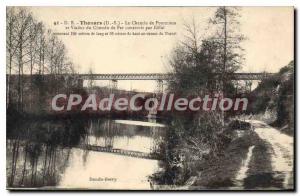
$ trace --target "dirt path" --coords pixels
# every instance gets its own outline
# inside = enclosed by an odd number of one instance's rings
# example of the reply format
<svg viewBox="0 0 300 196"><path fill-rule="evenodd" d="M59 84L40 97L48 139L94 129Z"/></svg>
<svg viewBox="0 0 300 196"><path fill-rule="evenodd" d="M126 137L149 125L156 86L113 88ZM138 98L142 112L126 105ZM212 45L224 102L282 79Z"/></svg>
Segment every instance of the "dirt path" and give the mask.
<svg viewBox="0 0 300 196"><path fill-rule="evenodd" d="M250 120L247 122L251 123L254 128L254 130L262 140L268 144L268 153L270 157L271 167L271 174L270 181L280 181L280 187L284 189L289 189L293 188L293 137L287 135L272 127L268 125L263 122L254 120ZM261 178L267 178L267 174L259 176Z"/></svg>
<svg viewBox="0 0 300 196"><path fill-rule="evenodd" d="M252 120L248 122L252 124L253 129L235 130L234 135L236 135L221 155L214 159L208 160L204 166L203 166L191 188L199 189L199 187L203 189L216 189L221 190L225 189L238 190L290 190L294 188L293 171L293 137L287 135L282 133L278 130L264 123L264 122Z"/></svg>

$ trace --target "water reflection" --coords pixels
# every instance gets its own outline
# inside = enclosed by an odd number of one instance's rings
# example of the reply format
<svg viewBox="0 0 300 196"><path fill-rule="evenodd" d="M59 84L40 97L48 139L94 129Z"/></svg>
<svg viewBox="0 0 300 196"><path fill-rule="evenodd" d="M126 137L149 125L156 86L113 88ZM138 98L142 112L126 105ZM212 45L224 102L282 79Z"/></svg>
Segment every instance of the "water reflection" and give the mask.
<svg viewBox="0 0 300 196"><path fill-rule="evenodd" d="M137 126L134 122L119 121L98 119L94 120L77 120L72 120L21 122L14 126L7 129L7 181L8 187L48 187L71 188L133 188L147 189L151 187L148 181L148 176L156 172L159 168L158 161L130 157L108 153L100 152L93 152L80 148L84 145L93 145L111 148L116 148L126 150L131 150L148 153L159 152L160 146L163 141L165 132L163 126L152 124L150 127L148 123L139 122Z"/></svg>
<svg viewBox="0 0 300 196"><path fill-rule="evenodd" d="M84 141L81 141L81 144L85 144L94 145L113 148L117 148L127 150L131 150L149 153L152 153L158 151L159 144L163 143L164 133L163 128L154 126L148 126L148 122L143 123L142 121L139 121L138 125L133 124L134 121L128 121L128 124L125 124L125 122L119 123L121 121L116 121L108 120L101 123L100 124L98 119L97 121L90 121L87 137Z"/></svg>
<svg viewBox="0 0 300 196"><path fill-rule="evenodd" d="M99 152L86 152L80 149L74 149L69 162L70 164L65 171L63 176L59 184L59 187L68 188L75 188L108 189L149 189L151 188L150 184L148 180L148 176L152 174L158 170L158 161L154 160L143 159L117 155L108 153ZM82 160L84 156L87 159ZM84 154L88 153L88 155Z"/></svg>

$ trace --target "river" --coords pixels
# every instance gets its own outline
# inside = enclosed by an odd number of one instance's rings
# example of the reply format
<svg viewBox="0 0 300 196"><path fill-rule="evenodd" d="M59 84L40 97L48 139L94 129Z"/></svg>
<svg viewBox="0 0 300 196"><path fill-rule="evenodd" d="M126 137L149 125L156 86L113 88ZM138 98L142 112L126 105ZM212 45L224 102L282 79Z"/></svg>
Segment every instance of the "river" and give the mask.
<svg viewBox="0 0 300 196"><path fill-rule="evenodd" d="M170 189L189 189L198 178L199 182L197 189L223 188L236 190L261 189L290 189L294 187L293 177L294 165L293 138L262 122L253 120L249 121L253 127L253 132L247 129L248 136L238 133L239 144L234 139L223 160L210 165L208 169L202 170L202 179L194 174L183 186L164 186L160 187L150 181L150 176L160 173L164 177L175 172L179 175L181 170L173 170L166 175L165 163L158 158L166 148L166 144L171 134L163 124L148 120L104 119L66 119L62 120L28 121L15 123L14 127L9 127L7 134L7 182L9 188L32 188L55 189L106 189L147 190L155 188ZM234 184L220 185L212 188L210 184L223 182L218 178L214 178L214 176L226 177L227 176ZM247 138L247 142L240 138ZM173 176L171 180L177 179ZM210 166L215 168L210 170Z"/></svg>
<svg viewBox="0 0 300 196"><path fill-rule="evenodd" d="M105 119L86 120L78 126L72 122L55 123L53 122L32 122L17 126L27 130L26 134L19 134L21 131L14 130L14 134L18 133L20 140L12 139L8 140L7 145L7 162L8 182L11 186L16 188L29 187L41 187L49 189L70 189L74 188L79 189L133 189L146 190L151 188L149 176L160 170L160 161L108 152L101 152L84 149L81 146L88 145L105 147L108 149L120 149L126 152L136 152L149 154L159 151L160 146L163 142L165 133L165 129L164 125L153 121L141 121L117 119L117 120ZM40 130L45 130L43 135Z"/></svg>

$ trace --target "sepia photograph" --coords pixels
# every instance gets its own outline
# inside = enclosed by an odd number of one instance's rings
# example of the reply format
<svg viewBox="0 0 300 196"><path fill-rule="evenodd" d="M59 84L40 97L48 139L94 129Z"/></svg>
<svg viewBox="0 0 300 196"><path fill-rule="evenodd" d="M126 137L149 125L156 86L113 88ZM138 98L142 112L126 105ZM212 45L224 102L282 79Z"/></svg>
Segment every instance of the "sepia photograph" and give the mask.
<svg viewBox="0 0 300 196"><path fill-rule="evenodd" d="M295 89L294 32L295 8L286 6L269 7L229 6L202 7L198 6L177 7L83 7L55 6L6 6L6 190L41 190L54 191L61 190L198 191L295 191L295 146Z"/></svg>

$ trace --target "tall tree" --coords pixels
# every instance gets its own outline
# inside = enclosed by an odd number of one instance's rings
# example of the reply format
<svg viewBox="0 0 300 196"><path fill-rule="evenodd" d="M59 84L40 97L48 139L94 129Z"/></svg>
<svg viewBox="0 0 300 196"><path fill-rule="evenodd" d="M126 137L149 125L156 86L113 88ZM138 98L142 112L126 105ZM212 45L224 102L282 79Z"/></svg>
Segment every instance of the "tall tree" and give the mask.
<svg viewBox="0 0 300 196"><path fill-rule="evenodd" d="M241 43L244 39L244 37L239 31L240 24L238 20L240 16L238 12L240 8L232 7L218 7L213 17L210 21L213 25L213 28L215 32L211 38L219 45L219 58L218 62L221 69L220 72L220 79L219 77L220 82L219 91L224 97L228 96L230 90L233 90L233 84L231 81L232 73L236 72L241 66L243 59ZM222 111L223 126L224 128L225 113L226 112Z"/></svg>
<svg viewBox="0 0 300 196"><path fill-rule="evenodd" d="M237 71L241 66L243 61L243 57L241 43L245 38L239 31L240 24L239 21L239 8L233 7L218 7L214 15L210 20L210 23L213 24L212 29L214 31L213 35L210 39L214 40L214 42L218 44L219 48L219 60L218 58L221 75L221 89L224 94L226 94L226 89L230 84L230 80L231 74Z"/></svg>
<svg viewBox="0 0 300 196"><path fill-rule="evenodd" d="M11 8L7 8L6 15L6 42L7 66L7 92L6 97L7 107L8 107L10 102L11 96L11 91L12 93L11 86L11 76L13 69L13 62L15 55L17 47L15 30L16 30L16 20L15 9Z"/></svg>
<svg viewBox="0 0 300 196"><path fill-rule="evenodd" d="M7 109L11 104L16 104L16 110L22 113L25 100L31 110L31 103L35 103L32 99L37 96L33 93L38 93L34 90L39 89L45 92L50 89L55 89L60 88L61 78L59 79L54 77L53 82L47 82L46 86L42 86L42 80L38 80L34 85L38 84L44 88L36 88L33 84L35 74L43 75L49 73L55 76L62 74L75 73L73 64L67 56L67 51L65 46L50 30L46 30L42 22L36 21L36 20L28 8L20 7L17 8L8 6L6 14L7 18L6 24L6 28L7 72ZM27 88L28 85L31 88Z"/></svg>
<svg viewBox="0 0 300 196"><path fill-rule="evenodd" d="M174 78L170 82L169 88L173 91L181 92L192 93L199 95L205 93L213 91L215 84L214 79L217 65L216 60L218 46L213 40L203 39L199 34L199 28L194 18L193 18L191 22L184 24L185 33L184 40L174 49L171 57L169 63L172 69L173 74Z"/></svg>
<svg viewBox="0 0 300 196"><path fill-rule="evenodd" d="M27 62L28 64L27 58L29 53L27 50L30 46L31 29L33 24L32 20L33 21L31 13L30 13L25 9L20 9L16 17L17 18L16 23L16 31L17 37L16 35L17 45L16 54L17 58L18 74L18 102L17 109L20 111L24 110L23 109L23 82L24 66Z"/></svg>

